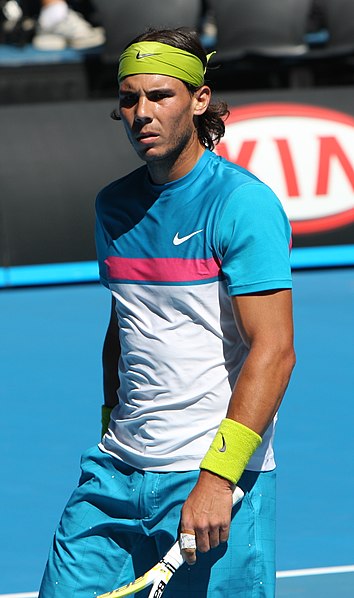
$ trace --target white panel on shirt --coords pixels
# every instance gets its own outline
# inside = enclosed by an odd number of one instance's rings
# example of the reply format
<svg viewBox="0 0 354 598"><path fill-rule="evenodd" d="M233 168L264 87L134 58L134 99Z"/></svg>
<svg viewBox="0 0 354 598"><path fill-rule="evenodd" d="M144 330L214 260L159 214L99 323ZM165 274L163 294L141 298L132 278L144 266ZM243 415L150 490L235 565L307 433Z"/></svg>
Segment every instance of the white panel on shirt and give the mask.
<svg viewBox="0 0 354 598"><path fill-rule="evenodd" d="M197 285L164 285L111 283L110 288L116 299L122 352L119 367L120 378L119 403L112 412L110 428L101 445L102 449L138 469L153 471L179 471L196 470L212 442L220 422L225 416L232 389L247 353L247 349L239 336L232 313L231 300L227 293L225 283L219 281ZM264 436L262 444L250 460L247 470L270 470L275 467L272 443L274 428L273 423Z"/></svg>

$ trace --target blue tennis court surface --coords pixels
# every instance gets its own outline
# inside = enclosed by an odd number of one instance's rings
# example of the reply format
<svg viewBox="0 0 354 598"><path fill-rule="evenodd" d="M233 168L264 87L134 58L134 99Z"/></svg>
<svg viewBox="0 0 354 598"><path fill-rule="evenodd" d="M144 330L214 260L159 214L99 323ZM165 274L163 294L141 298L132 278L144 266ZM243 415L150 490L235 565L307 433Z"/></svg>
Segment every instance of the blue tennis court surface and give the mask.
<svg viewBox="0 0 354 598"><path fill-rule="evenodd" d="M0 291L1 329L0 343L1 383L1 415L2 429L0 437L2 459L0 596L11 594L29 598L36 595L54 529L65 503L78 479L80 453L99 440L100 429L101 381L101 348L110 310L110 294L96 284L5 290ZM281 408L276 444L278 467L278 571L277 598L297 597L348 598L354 596L354 431L354 268L294 273L294 307L296 334L297 365L285 400Z"/></svg>

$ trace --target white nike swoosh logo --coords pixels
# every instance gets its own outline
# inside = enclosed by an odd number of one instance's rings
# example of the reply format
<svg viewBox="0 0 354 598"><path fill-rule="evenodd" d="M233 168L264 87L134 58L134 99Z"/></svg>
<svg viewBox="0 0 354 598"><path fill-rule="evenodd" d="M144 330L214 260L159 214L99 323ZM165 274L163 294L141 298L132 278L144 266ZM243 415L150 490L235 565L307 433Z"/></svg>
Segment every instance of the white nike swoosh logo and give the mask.
<svg viewBox="0 0 354 598"><path fill-rule="evenodd" d="M146 57L155 56L155 54L153 53L147 53L141 54L140 51L139 51L136 56L136 60L137 58L138 60Z"/></svg>
<svg viewBox="0 0 354 598"><path fill-rule="evenodd" d="M225 439L223 433L222 435L222 439L223 443L222 447L218 449L220 453L221 452L226 452L226 444Z"/></svg>
<svg viewBox="0 0 354 598"><path fill-rule="evenodd" d="M195 235L203 231L203 229L202 229L195 231L190 234L180 238L179 235L179 233L177 232L173 240L173 244L175 245L179 245L183 243L188 240Z"/></svg>

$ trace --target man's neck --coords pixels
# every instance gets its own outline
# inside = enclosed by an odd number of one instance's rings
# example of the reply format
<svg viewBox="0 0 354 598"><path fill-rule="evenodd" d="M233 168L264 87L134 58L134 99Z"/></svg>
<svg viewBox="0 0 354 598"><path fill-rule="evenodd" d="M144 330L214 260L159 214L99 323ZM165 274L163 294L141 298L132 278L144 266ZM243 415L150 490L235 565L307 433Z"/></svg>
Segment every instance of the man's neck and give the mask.
<svg viewBox="0 0 354 598"><path fill-rule="evenodd" d="M177 158L173 156L169 159L164 159L160 161L151 162L147 164L150 177L154 184L161 185L181 178L190 172L203 154L206 149L198 142L178 155Z"/></svg>

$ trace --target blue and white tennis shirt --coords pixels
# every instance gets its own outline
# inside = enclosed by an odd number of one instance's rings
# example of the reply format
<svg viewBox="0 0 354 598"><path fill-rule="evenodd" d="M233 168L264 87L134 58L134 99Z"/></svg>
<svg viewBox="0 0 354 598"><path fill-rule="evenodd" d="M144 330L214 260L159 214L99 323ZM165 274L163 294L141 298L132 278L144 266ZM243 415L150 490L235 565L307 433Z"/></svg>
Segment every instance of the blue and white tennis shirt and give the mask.
<svg viewBox="0 0 354 598"><path fill-rule="evenodd" d="M152 471L180 471L197 469L226 413L232 389L248 352L237 330L232 311L231 296L272 289L291 288L291 274L289 261L290 227L280 202L271 190L246 170L206 150L195 166L186 176L165 185L151 184L146 165L110 184L99 193L97 200L97 248L101 281L115 296L121 347L119 366L120 387L118 391L119 404L113 409L110 427L100 447L135 468ZM247 470L269 470L275 467L272 445L274 421L266 433L262 444L250 460Z"/></svg>

